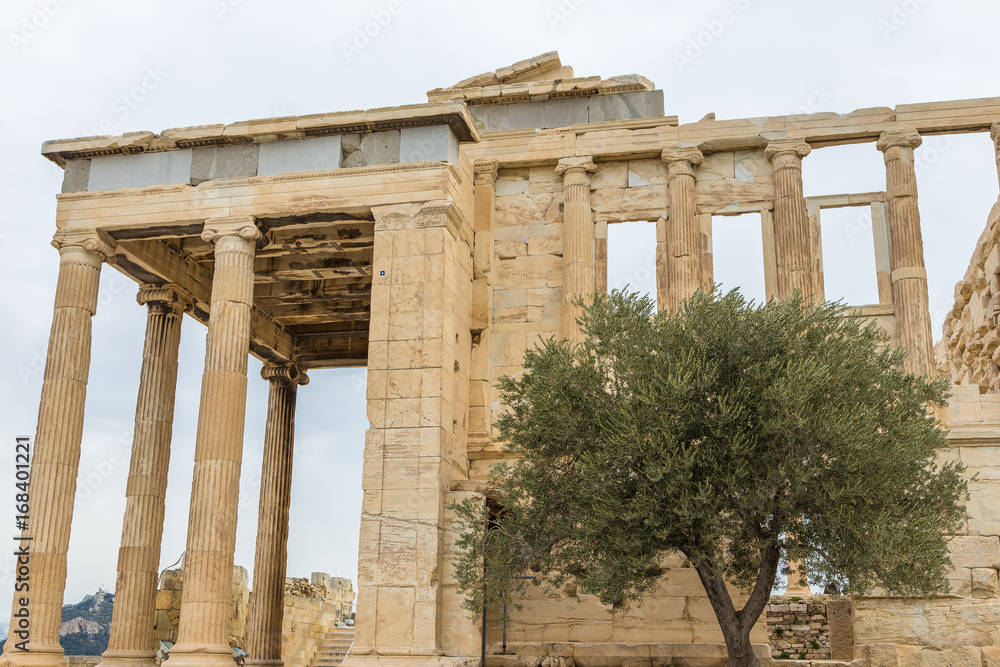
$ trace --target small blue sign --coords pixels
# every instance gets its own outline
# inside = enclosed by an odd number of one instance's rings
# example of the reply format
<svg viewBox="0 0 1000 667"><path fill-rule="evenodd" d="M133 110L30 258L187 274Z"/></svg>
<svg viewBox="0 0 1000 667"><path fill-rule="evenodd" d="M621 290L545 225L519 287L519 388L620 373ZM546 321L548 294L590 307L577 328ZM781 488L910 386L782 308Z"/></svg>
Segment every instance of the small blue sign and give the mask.
<svg viewBox="0 0 1000 667"><path fill-rule="evenodd" d="M385 275L385 271L383 269L381 272L380 270L380 275Z"/></svg>

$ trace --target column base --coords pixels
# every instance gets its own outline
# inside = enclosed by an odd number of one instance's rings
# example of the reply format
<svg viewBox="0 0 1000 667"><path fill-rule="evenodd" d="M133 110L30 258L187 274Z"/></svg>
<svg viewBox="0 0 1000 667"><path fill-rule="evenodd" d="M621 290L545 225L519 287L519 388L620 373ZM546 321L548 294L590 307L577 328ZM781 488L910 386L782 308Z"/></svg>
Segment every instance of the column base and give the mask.
<svg viewBox="0 0 1000 667"><path fill-rule="evenodd" d="M61 647L58 651L54 650L45 651L41 650L23 651L17 650L9 652L5 651L0 658L0 667L4 667L8 666L15 667L65 667L65 658Z"/></svg>
<svg viewBox="0 0 1000 667"><path fill-rule="evenodd" d="M168 662L171 667L217 667L221 666L230 667L235 664L231 647L187 647L175 645L168 654Z"/></svg>
<svg viewBox="0 0 1000 667"><path fill-rule="evenodd" d="M788 587L783 595L800 595L809 596L813 594L809 587L796 586L794 587Z"/></svg>
<svg viewBox="0 0 1000 667"><path fill-rule="evenodd" d="M106 651L101 657L100 664L109 667L113 666L118 667L154 667L156 664L156 653L152 651Z"/></svg>

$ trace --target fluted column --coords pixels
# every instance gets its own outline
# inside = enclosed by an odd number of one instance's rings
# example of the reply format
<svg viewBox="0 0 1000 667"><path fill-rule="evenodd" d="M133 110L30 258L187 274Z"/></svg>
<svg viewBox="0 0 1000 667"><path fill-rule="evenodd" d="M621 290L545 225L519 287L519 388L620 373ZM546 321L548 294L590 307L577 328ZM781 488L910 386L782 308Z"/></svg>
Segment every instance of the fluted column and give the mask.
<svg viewBox="0 0 1000 667"><path fill-rule="evenodd" d="M772 141L766 147L765 154L772 164L774 172L775 196L773 223L776 267L776 297L783 298L788 296L798 288L807 299L815 293L810 233L802 180L802 160L811 150L809 144L800 139L781 139Z"/></svg>
<svg viewBox="0 0 1000 667"><path fill-rule="evenodd" d="M702 283L702 237L699 220L696 211L697 198L694 168L705 159L701 151L694 147L665 149L662 153L662 159L667 164L668 178L669 219L658 223L656 257L656 270L658 310L676 310L681 302L691 296Z"/></svg>
<svg viewBox="0 0 1000 667"><path fill-rule="evenodd" d="M92 231L59 231L52 242L60 254L59 272L30 473L29 510L20 546L29 552L19 563L30 569L26 588L16 581L8 639L3 654L14 665L62 665L64 652L59 643L59 631L66 576L67 555L80 457L86 392L90 363L92 318L96 311L101 267L104 260L113 256L114 248Z"/></svg>
<svg viewBox="0 0 1000 667"><path fill-rule="evenodd" d="M562 335L575 343L583 342L583 335L576 320L582 315L582 307L572 303L578 297L586 297L594 291L594 268L595 264L594 243L594 230L591 205L591 188L588 174L597 170L591 157L573 157L559 160L555 172L563 176L564 184L563 237L563 288Z"/></svg>
<svg viewBox="0 0 1000 667"><path fill-rule="evenodd" d="M265 364L261 371L262 377L270 382L262 470L252 592L248 623L246 664L281 666L282 621L284 606L284 587L287 558L288 523L291 491L295 409L297 386L308 383L308 377L293 364Z"/></svg>
<svg viewBox="0 0 1000 667"><path fill-rule="evenodd" d="M184 665L233 664L228 638L240 473L242 453L253 284L253 267L257 240L262 236L252 217L206 221L202 238L215 244L215 263L205 365L201 394L184 571L184 582L177 644L171 650L170 661L175 667Z"/></svg>
<svg viewBox="0 0 1000 667"><path fill-rule="evenodd" d="M912 373L933 374L933 355L928 293L918 206L916 177L914 163L914 149L923 142L918 132L911 129L884 131L877 143L877 148L883 153L886 166L886 192L891 248L891 278L895 317L896 344L909 352L904 367Z"/></svg>
<svg viewBox="0 0 1000 667"><path fill-rule="evenodd" d="M108 647L102 657L102 664L155 665L153 634L157 580L164 516L164 505L170 452L178 357L183 312L190 306L190 301L169 285L144 285L137 295L138 304L147 306L147 322L135 420L135 424L115 594L115 603Z"/></svg>
<svg viewBox="0 0 1000 667"><path fill-rule="evenodd" d="M991 127L991 136L994 142L998 175L998 179L1000 179L1000 121L996 121Z"/></svg>

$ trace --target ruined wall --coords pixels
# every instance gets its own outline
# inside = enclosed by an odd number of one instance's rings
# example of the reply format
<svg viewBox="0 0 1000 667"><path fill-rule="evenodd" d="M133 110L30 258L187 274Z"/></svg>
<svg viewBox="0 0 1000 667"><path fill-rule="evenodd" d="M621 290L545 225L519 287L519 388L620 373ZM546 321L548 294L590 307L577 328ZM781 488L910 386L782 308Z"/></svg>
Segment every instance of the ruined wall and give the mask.
<svg viewBox="0 0 1000 667"><path fill-rule="evenodd" d="M286 578L282 630L282 658L289 667L304 667L308 665L318 645L335 626L352 617L354 594L352 580L314 572L310 578ZM155 649L159 649L159 641L176 642L183 586L183 570L166 570L162 576L156 599ZM236 566L233 570L233 589L230 622L230 645L245 649L249 608L252 594L248 587L249 580L246 568Z"/></svg>
<svg viewBox="0 0 1000 667"><path fill-rule="evenodd" d="M935 361L938 370L951 378L955 384L978 386L981 392L1000 393L1000 332L997 327L1000 322L1000 202L991 210L986 228L978 241L965 277L955 286L955 302L944 323L943 336L935 348Z"/></svg>

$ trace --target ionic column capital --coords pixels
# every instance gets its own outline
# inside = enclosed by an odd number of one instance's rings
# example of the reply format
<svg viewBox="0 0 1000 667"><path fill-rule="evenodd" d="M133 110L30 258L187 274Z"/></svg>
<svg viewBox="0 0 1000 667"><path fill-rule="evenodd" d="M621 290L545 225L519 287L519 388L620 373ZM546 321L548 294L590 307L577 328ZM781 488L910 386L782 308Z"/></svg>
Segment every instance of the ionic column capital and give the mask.
<svg viewBox="0 0 1000 667"><path fill-rule="evenodd" d="M558 161L555 171L558 175L568 176L572 174L580 174L593 173L597 169L592 157L588 156L572 157L564 158Z"/></svg>
<svg viewBox="0 0 1000 667"><path fill-rule="evenodd" d="M995 143L997 151L1000 152L1000 119L992 124L991 129L991 136Z"/></svg>
<svg viewBox="0 0 1000 667"><path fill-rule="evenodd" d="M487 159L475 160L474 167L474 180L476 184L487 184L494 187L497 176L499 164L497 160Z"/></svg>
<svg viewBox="0 0 1000 667"><path fill-rule="evenodd" d="M769 141L765 149L765 154L768 160L774 161L777 158L785 156L795 156L800 159L808 155L811 151L811 147L807 142L802 139L796 138L786 138L784 139L776 139Z"/></svg>
<svg viewBox="0 0 1000 667"><path fill-rule="evenodd" d="M263 235L255 219L251 216L240 216L238 217L229 217L209 218L205 223L201 236L203 240L214 243L221 237L230 236L236 236L250 240L262 240Z"/></svg>
<svg viewBox="0 0 1000 667"><path fill-rule="evenodd" d="M176 286L171 284L156 285L152 284L143 284L137 294L137 302L141 305L147 305L151 310L156 309L164 311L183 312L189 310L193 305L193 300Z"/></svg>
<svg viewBox="0 0 1000 667"><path fill-rule="evenodd" d="M54 236L51 244L63 254L83 250L100 256L100 261L108 261L113 259L115 254L115 246L113 241L107 240L98 233L96 229L75 229L71 230L59 230Z"/></svg>
<svg viewBox="0 0 1000 667"><path fill-rule="evenodd" d="M672 147L663 150L661 154L661 159L668 165L668 172L671 177L678 174L689 174L693 176L694 172L694 167L703 162L704 158L704 154L697 147Z"/></svg>
<svg viewBox="0 0 1000 667"><path fill-rule="evenodd" d="M291 385L308 385L309 379L305 371L296 364L288 362L286 363L265 363L261 370L261 377L270 382L282 382Z"/></svg>
<svg viewBox="0 0 1000 667"><path fill-rule="evenodd" d="M883 132L877 142L876 146L879 151L884 152L893 147L901 147L913 149L917 148L922 142L922 138L917 130L910 128L899 128L901 129L887 130Z"/></svg>

